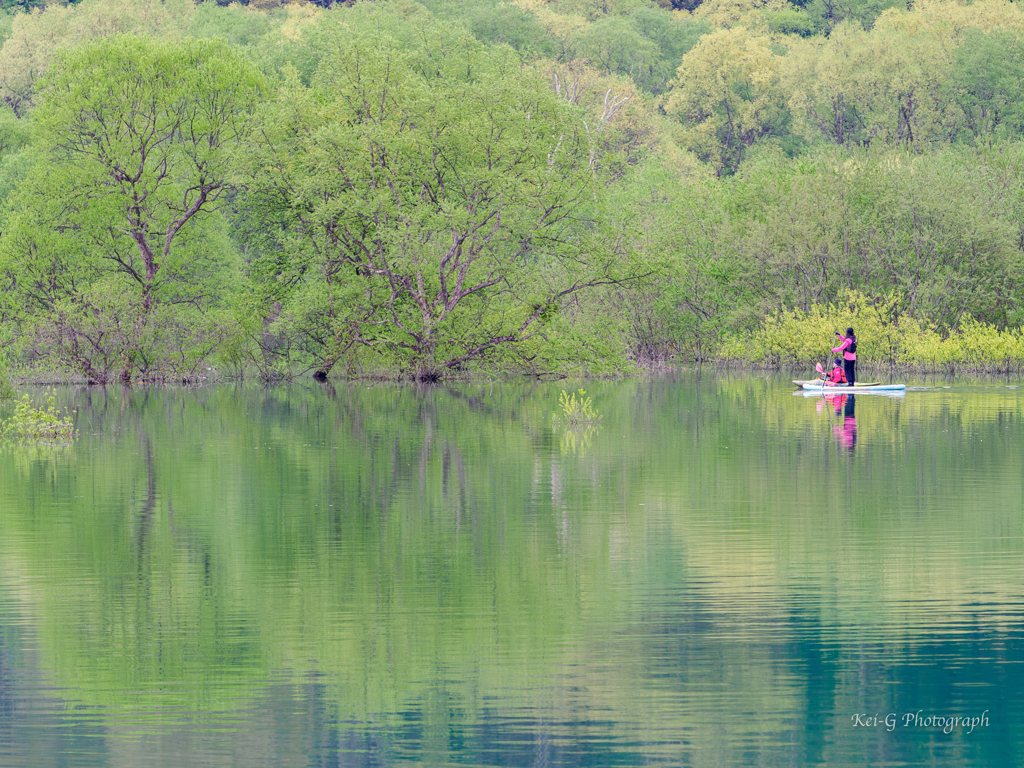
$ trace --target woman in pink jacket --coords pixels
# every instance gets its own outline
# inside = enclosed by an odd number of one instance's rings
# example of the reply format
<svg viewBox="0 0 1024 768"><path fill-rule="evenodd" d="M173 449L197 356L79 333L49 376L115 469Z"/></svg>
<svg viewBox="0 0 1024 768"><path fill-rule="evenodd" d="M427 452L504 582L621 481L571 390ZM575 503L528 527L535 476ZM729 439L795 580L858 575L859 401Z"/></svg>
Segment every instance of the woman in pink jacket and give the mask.
<svg viewBox="0 0 1024 768"><path fill-rule="evenodd" d="M844 370L848 386L853 386L855 382L856 354L857 342L853 328L849 327L846 331L846 335L840 345L830 351L835 354L842 353ZM835 336L841 336L837 331Z"/></svg>

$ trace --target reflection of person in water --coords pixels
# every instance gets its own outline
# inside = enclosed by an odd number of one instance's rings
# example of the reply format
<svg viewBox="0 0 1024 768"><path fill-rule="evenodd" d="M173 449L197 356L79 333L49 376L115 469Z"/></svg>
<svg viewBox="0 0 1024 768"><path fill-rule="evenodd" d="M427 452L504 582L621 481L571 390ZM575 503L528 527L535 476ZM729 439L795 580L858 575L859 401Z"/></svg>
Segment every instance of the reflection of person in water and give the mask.
<svg viewBox="0 0 1024 768"><path fill-rule="evenodd" d="M848 452L852 453L856 445L857 439L857 427L855 415L855 396L851 394L834 399L845 401L842 403L836 402L836 409L837 415L842 409L843 422L833 427L839 446L847 448Z"/></svg>
<svg viewBox="0 0 1024 768"><path fill-rule="evenodd" d="M857 438L857 428L855 414L855 396L851 394L825 395L818 403L818 411L821 412L825 400L834 407L836 416L842 416L843 420L832 428L839 447L845 447L851 454L856 446Z"/></svg>

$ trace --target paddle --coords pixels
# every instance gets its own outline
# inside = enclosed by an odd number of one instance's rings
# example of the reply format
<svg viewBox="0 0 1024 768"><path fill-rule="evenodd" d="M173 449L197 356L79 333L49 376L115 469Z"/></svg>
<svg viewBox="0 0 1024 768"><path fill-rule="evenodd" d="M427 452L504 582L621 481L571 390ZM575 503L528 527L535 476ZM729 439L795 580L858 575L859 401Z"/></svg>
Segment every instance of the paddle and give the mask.
<svg viewBox="0 0 1024 768"><path fill-rule="evenodd" d="M822 385L822 393L823 397L825 393L825 384L827 383L829 376L828 374L819 361L815 366L815 370L821 375ZM827 359L831 361L831 346L830 348Z"/></svg>
<svg viewBox="0 0 1024 768"><path fill-rule="evenodd" d="M816 364L816 370L823 375L822 376L823 381L830 378L829 373L824 369L820 363ZM827 356L827 363L831 363L832 359L832 347L830 347L829 352ZM836 335L840 335L837 332Z"/></svg>

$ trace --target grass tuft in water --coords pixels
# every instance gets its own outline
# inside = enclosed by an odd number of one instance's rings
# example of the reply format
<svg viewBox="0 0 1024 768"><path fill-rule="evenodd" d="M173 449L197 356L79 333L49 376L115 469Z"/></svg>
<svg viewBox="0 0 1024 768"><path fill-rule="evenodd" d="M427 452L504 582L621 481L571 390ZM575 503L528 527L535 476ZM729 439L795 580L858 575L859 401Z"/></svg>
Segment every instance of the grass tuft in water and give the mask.
<svg viewBox="0 0 1024 768"><path fill-rule="evenodd" d="M16 404L13 416L3 423L2 435L8 440L27 441L68 442L75 438L74 420L69 412L61 410L56 404L55 393L51 392L47 397L46 404L42 407L35 407L27 394Z"/></svg>
<svg viewBox="0 0 1024 768"><path fill-rule="evenodd" d="M555 421L570 426L580 426L596 424L600 420L601 416L593 406L591 398L587 396L585 390L580 389L575 393L570 393L564 390L560 392L559 404L562 410L562 416L555 414ZM579 393L579 399L576 398Z"/></svg>

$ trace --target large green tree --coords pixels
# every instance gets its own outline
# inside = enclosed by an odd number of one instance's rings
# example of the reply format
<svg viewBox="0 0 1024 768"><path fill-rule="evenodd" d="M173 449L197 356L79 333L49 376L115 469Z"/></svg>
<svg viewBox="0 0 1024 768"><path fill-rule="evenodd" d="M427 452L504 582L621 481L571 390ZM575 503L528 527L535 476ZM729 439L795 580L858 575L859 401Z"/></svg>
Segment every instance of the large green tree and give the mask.
<svg viewBox="0 0 1024 768"><path fill-rule="evenodd" d="M226 194L230 149L248 130L248 116L265 90L261 79L249 65L220 42L163 43L127 36L110 38L62 53L43 83L34 120L37 136L37 159L14 204L15 212L5 233L2 266L11 277L26 317L30 317L47 350L94 381L106 381L116 370L122 378L174 366L160 346L177 333L168 308L201 313L223 301L230 249L214 214Z"/></svg>
<svg viewBox="0 0 1024 768"><path fill-rule="evenodd" d="M529 357L570 298L586 288L620 280L622 264L613 239L599 236L602 161L594 131L584 114L523 69L517 56L505 48L487 50L455 28L433 29L425 39L445 42L408 53L387 37L343 31L308 89L294 79L262 116L262 143L251 156L252 203L274 212L281 225L278 247L266 250L272 269L255 264L254 271L275 276L277 288L262 281L254 289L267 292L263 311L304 338L317 374L324 377L334 364L357 348L377 350L411 377L431 380L476 361L511 355Z"/></svg>
<svg viewBox="0 0 1024 768"><path fill-rule="evenodd" d="M783 97L779 82L780 57L775 55L769 37L752 34L742 26L708 34L685 55L664 101L665 112L680 119L684 126L682 137L684 144L702 159L712 164L719 176L735 173L748 149L758 141L777 132L785 119Z"/></svg>

